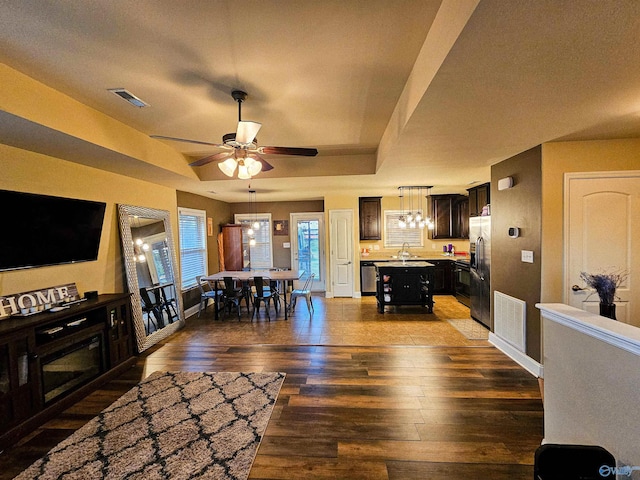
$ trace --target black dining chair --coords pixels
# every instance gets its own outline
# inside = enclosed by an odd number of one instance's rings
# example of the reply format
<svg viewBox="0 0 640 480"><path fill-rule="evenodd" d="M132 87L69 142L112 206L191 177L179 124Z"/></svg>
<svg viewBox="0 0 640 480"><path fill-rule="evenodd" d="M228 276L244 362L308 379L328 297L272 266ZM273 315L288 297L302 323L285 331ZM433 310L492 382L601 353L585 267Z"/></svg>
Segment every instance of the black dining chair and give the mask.
<svg viewBox="0 0 640 480"><path fill-rule="evenodd" d="M237 288L232 277L224 277L224 289L222 295L222 304L223 314L226 310L230 313L233 306L235 306L239 321L241 316L240 305L241 301L246 297L243 288Z"/></svg>
<svg viewBox="0 0 640 480"><path fill-rule="evenodd" d="M216 292L216 290L212 288L210 283L206 280L202 281L202 276L197 276L196 281L200 291L200 300L198 314L199 318L202 310L206 310L209 303L209 300L213 300L214 304L214 308L219 308L216 304L216 296L221 299L222 293L221 291Z"/></svg>
<svg viewBox="0 0 640 480"><path fill-rule="evenodd" d="M264 278L258 276L254 278L254 286L255 290L253 294L253 311L251 317L252 321L257 310L259 315L260 303L264 303L267 316L270 322L270 317L269 312L270 304L272 297L272 293L269 285L265 285Z"/></svg>
<svg viewBox="0 0 640 480"><path fill-rule="evenodd" d="M167 294L167 289L172 289L172 285L165 285L159 287L159 291L161 298L161 302L163 309L167 312L168 318L168 323L173 323L178 317L176 301L172 296Z"/></svg>
<svg viewBox="0 0 640 480"><path fill-rule="evenodd" d="M147 288L144 287L139 289L141 301L141 305L143 312L146 316L147 321L145 324L145 329L147 334L153 333L151 329L152 324L155 328L154 331L158 330L164 327L165 325L163 313L163 309L159 295L150 292Z"/></svg>
<svg viewBox="0 0 640 480"><path fill-rule="evenodd" d="M275 310L277 315L281 304L281 296L279 286L279 282L275 280L269 280L269 286L274 305Z"/></svg>

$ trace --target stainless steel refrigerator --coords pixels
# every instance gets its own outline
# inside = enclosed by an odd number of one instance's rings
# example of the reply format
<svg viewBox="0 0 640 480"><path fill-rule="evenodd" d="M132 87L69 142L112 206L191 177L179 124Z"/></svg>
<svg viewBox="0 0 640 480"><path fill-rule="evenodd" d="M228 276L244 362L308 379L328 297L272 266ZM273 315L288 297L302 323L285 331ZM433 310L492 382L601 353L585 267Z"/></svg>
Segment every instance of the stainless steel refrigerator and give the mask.
<svg viewBox="0 0 640 480"><path fill-rule="evenodd" d="M479 216L477 217L471 217L469 222L470 242L470 271L471 279L470 290L471 316L482 323L489 328L491 327L490 305L491 299L490 276L491 250L491 216Z"/></svg>

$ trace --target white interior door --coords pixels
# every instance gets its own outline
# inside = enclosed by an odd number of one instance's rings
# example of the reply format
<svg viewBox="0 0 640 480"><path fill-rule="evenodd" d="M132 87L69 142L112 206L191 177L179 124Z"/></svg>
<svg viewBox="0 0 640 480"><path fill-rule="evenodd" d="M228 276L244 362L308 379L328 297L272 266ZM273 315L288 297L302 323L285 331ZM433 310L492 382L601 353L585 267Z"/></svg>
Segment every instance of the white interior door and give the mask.
<svg viewBox="0 0 640 480"><path fill-rule="evenodd" d="M640 172L606 172L567 174L565 181L565 302L572 306L599 314L599 296L590 290L573 291L572 286L586 287L580 277L580 272L586 272L590 274L623 271L628 273L627 280L616 290L616 316L619 321L640 326L640 289L637 284L640 280L640 239Z"/></svg>
<svg viewBox="0 0 640 480"><path fill-rule="evenodd" d="M312 287L312 291L325 291L325 260L324 247L325 243L324 228L324 213L294 213L290 214L290 223L292 227L290 232L291 244L291 264L293 268L306 271L303 278L306 278L309 274L314 273L315 275Z"/></svg>
<svg viewBox="0 0 640 480"><path fill-rule="evenodd" d="M330 226L330 265L331 273L332 293L334 297L353 297L353 278L354 273L353 254L353 210L332 210L329 212Z"/></svg>

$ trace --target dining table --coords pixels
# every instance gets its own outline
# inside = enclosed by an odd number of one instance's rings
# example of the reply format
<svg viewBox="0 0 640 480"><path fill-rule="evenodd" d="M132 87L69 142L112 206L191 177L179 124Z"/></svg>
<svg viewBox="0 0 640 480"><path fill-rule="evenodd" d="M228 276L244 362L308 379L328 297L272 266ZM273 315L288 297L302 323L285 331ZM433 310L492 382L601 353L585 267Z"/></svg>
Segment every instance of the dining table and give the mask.
<svg viewBox="0 0 640 480"><path fill-rule="evenodd" d="M234 281L247 282L251 280L255 277L262 277L271 281L282 282L283 286L282 296L284 301L284 310L285 320L288 320L287 293L289 284L293 285L294 281L300 279L306 271L293 269L287 270L255 269L257 270L227 271L222 271L212 275L202 276L203 280L214 282L217 285L215 289L216 293L215 306L214 310L215 320L218 320L218 293L217 283L224 280L225 277L231 277Z"/></svg>

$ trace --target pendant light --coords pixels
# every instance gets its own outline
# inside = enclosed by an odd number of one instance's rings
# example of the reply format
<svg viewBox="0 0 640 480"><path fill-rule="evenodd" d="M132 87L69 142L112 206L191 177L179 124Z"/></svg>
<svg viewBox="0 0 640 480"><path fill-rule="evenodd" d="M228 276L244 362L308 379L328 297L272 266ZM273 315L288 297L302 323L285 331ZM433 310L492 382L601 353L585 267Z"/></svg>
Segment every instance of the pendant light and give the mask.
<svg viewBox="0 0 640 480"><path fill-rule="evenodd" d="M252 223L251 221L247 234L249 235L249 246L256 246L255 234L255 230L259 230L260 226L257 217L256 191L249 189L249 207L250 213L253 217Z"/></svg>
<svg viewBox="0 0 640 480"><path fill-rule="evenodd" d="M425 199L428 198L431 186L401 186L397 188L400 190L401 208L401 213L399 217L398 224L399 228L409 228L413 229L418 228L423 229L426 227L432 230L434 225L430 217L422 212L427 212L429 208L423 208L423 189L426 189L427 193ZM405 210L405 197L408 191L408 211ZM414 209L414 194L416 197L416 204Z"/></svg>
<svg viewBox="0 0 640 480"><path fill-rule="evenodd" d="M407 224L406 221L406 217L404 211L404 187L400 186L402 187L398 187L400 191L401 211L401 213L399 217L398 224L399 228L406 228Z"/></svg>

